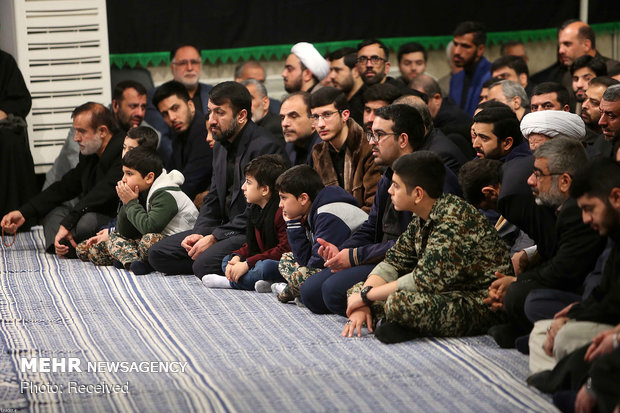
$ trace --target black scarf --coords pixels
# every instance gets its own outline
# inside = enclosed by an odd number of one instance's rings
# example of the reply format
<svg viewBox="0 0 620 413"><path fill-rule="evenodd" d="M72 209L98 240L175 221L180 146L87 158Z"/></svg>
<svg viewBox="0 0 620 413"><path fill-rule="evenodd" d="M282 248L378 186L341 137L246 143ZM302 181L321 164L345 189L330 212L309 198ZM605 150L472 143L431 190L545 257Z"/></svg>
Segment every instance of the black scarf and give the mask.
<svg viewBox="0 0 620 413"><path fill-rule="evenodd" d="M247 240L249 251L249 257L263 252L259 247L254 229L258 229L262 237L262 242L265 251L278 245L278 239L276 231L274 227L275 216L279 205L279 196L272 196L263 209L254 204L250 206L247 234Z"/></svg>

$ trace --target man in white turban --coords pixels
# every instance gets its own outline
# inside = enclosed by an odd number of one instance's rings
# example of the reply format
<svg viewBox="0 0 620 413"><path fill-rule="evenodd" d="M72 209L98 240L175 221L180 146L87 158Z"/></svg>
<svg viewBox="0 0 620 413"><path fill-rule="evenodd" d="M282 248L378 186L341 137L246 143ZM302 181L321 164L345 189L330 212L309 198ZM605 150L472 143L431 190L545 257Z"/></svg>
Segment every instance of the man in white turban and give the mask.
<svg viewBox="0 0 620 413"><path fill-rule="evenodd" d="M312 44L305 42L301 42L294 45L291 50L291 54L287 57L282 74L285 90L289 93L301 91L308 92L312 92L320 81L324 79L329 73L329 64L315 48Z"/></svg>
<svg viewBox="0 0 620 413"><path fill-rule="evenodd" d="M570 112L550 110L552 111L539 111L530 113L524 116L521 122L520 127L523 136L528 139L530 148L533 153L542 143L559 136L563 136L575 139L581 141L584 139L586 132L584 123L580 116Z"/></svg>

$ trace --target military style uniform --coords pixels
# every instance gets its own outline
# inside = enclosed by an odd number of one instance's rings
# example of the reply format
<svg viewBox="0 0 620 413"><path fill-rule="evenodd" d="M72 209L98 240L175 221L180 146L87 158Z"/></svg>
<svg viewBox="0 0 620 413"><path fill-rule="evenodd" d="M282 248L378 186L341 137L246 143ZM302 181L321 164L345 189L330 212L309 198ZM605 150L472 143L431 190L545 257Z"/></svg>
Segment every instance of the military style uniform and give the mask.
<svg viewBox="0 0 620 413"><path fill-rule="evenodd" d="M488 296L488 288L494 279L496 271L506 274L513 273L507 249L495 230L474 207L454 195L444 194L437 199L425 221L415 215L405 232L398 239L395 245L386 252L385 260L377 265L371 273L382 278L387 282L397 281L398 289L385 300L372 303L372 310L375 321L381 318L413 328L422 336L457 336L483 333L492 325L500 321L501 313L492 311L482 300ZM352 288L351 292L360 291L361 283Z"/></svg>

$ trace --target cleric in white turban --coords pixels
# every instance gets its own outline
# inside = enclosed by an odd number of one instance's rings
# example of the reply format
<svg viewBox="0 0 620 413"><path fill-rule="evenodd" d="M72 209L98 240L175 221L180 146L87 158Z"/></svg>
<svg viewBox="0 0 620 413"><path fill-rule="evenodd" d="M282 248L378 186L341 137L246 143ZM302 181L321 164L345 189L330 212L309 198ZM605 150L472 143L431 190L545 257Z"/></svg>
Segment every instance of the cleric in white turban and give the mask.
<svg viewBox="0 0 620 413"><path fill-rule="evenodd" d="M570 112L553 110L547 110L545 111L539 111L530 113L524 116L520 124L520 128L523 135L529 141L530 149L533 151L546 141L559 136L563 136L575 139L581 142L584 138L586 133L585 125L580 116Z"/></svg>
<svg viewBox="0 0 620 413"><path fill-rule="evenodd" d="M307 68L316 76L319 81L323 80L329 73L329 64L315 48L312 44L305 42L300 42L292 46L291 53L298 57L306 68Z"/></svg>

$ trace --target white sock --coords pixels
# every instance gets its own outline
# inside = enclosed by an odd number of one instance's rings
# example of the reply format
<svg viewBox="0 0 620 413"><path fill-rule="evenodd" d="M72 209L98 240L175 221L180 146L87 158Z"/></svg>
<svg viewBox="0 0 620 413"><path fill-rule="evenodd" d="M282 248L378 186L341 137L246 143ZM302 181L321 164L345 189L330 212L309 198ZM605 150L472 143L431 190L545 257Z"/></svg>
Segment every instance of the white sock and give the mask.
<svg viewBox="0 0 620 413"><path fill-rule="evenodd" d="M267 293L272 291L271 288L272 282L264 280L257 280L255 284L255 291L259 292L260 293Z"/></svg>
<svg viewBox="0 0 620 413"><path fill-rule="evenodd" d="M231 288L230 283L226 277L216 274L207 274L203 276L202 281L203 285L208 288L216 288L229 289Z"/></svg>
<svg viewBox="0 0 620 413"><path fill-rule="evenodd" d="M273 283L271 286L271 290L276 294L280 294L284 289L287 285L287 283L283 283L282 282L278 283Z"/></svg>

